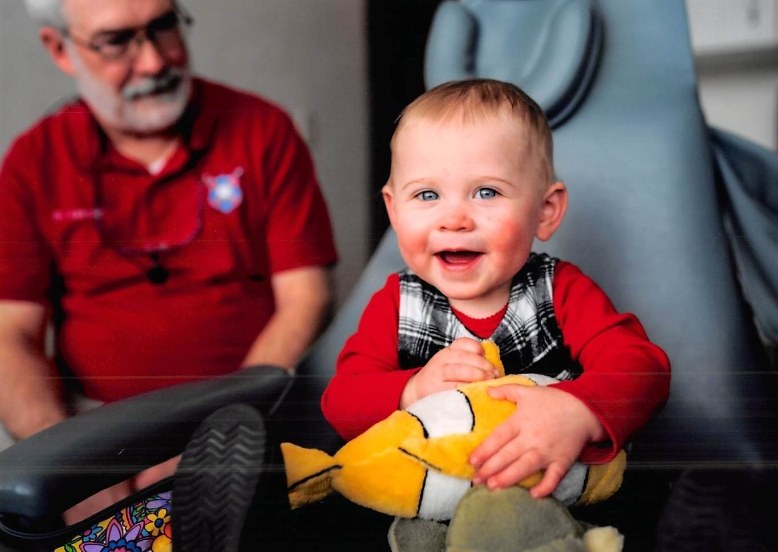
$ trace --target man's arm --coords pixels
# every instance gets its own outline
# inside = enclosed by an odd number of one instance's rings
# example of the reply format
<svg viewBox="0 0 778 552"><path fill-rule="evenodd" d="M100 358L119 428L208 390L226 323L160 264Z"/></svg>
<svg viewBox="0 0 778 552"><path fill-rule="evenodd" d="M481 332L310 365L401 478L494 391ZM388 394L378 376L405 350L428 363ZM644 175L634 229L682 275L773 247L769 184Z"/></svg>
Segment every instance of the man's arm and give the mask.
<svg viewBox="0 0 778 552"><path fill-rule="evenodd" d="M67 414L61 396L61 383L54 369L45 356L44 343L46 312L43 306L33 302L0 300L0 382L0 419L10 433L21 440L66 418Z"/></svg>
<svg viewBox="0 0 778 552"><path fill-rule="evenodd" d="M264 329L253 343L244 361L243 365L271 364L292 370L320 332L330 309L332 297L329 269L322 267L304 267L284 271L274 274L271 279L276 309L274 314Z"/></svg>

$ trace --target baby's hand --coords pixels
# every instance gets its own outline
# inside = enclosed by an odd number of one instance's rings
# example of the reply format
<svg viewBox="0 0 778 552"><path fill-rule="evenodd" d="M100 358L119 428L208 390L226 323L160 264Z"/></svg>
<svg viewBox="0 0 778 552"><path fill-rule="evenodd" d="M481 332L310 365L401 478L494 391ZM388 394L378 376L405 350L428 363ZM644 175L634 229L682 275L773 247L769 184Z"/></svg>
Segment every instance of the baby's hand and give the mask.
<svg viewBox="0 0 778 552"><path fill-rule="evenodd" d="M605 432L598 420L585 404L571 394L550 387L536 386L504 385L488 390L492 398L509 400L517 403L517 410L474 450L469 460L476 469L474 484L484 483L491 489L506 488L544 470L541 480L531 488L530 493L535 498L545 497L553 492L588 442L601 440Z"/></svg>
<svg viewBox="0 0 778 552"><path fill-rule="evenodd" d="M430 394L444 390L451 389L465 383L490 379L497 377L497 371L485 357L483 348L479 342L473 339L464 337L456 340L449 346L436 353L422 369L409 379L403 391L400 402L400 407L404 408L416 401Z"/></svg>

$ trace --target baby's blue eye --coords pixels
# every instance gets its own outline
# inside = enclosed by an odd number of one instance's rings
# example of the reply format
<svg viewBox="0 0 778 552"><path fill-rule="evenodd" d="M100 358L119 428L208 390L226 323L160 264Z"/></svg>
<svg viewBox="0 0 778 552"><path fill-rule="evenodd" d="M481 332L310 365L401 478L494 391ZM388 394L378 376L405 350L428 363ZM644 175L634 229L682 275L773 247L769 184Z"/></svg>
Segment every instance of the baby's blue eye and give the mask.
<svg viewBox="0 0 778 552"><path fill-rule="evenodd" d="M481 199L491 199L497 196L497 192L493 189L489 188L481 188L476 191L476 196Z"/></svg>
<svg viewBox="0 0 778 552"><path fill-rule="evenodd" d="M417 197L423 201L430 201L438 199L439 195L435 192L430 190L427 190L417 193Z"/></svg>

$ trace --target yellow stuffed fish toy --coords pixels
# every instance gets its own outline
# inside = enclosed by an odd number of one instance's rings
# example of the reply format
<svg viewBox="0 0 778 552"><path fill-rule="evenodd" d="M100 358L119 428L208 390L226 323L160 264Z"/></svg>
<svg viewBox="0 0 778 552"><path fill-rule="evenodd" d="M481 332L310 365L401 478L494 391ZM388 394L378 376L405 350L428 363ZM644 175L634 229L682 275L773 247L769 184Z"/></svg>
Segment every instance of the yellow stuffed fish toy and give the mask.
<svg viewBox="0 0 778 552"><path fill-rule="evenodd" d="M450 520L458 503L471 486L474 470L467 459L478 444L515 411L516 403L491 398L487 392L488 387L508 384L543 385L557 381L542 375L507 375L493 380L462 385L456 389L430 395L389 416L346 444L333 456L315 449L307 449L288 443L281 444L286 471L290 505L295 508L321 500L334 490L355 503L392 516L438 520ZM597 502L614 494L621 484L626 455L622 450L611 463L593 466L575 463L554 493L554 497L567 505ZM483 344L486 358L504 375L497 345L486 340ZM529 488L539 480L541 473L524 480L519 485Z"/></svg>

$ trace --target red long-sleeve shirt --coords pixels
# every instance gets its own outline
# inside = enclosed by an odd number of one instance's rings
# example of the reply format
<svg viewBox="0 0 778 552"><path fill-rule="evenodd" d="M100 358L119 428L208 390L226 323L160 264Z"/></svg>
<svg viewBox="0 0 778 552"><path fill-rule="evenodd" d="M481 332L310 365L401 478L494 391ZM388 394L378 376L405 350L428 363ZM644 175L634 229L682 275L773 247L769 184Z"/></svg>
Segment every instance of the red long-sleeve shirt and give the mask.
<svg viewBox="0 0 778 552"><path fill-rule="evenodd" d="M580 459L588 463L605 462L614 456L633 432L645 423L666 398L669 391L670 369L668 358L659 347L650 342L641 324L634 315L618 313L604 292L574 265L560 260L556 267L553 283L553 302L555 315L571 357L583 367L583 374L575 380L564 381L554 385L578 398L595 414L609 437L610 447L588 446ZM389 276L384 287L374 295L365 310L356 333L347 341L338 359L336 374L323 395L321 404L324 415L343 438L350 440L398 409L401 394L407 382L419 369L400 370L398 362L399 277L394 274ZM499 317L491 318L492 328L475 328L476 333L484 332L486 338L500 322ZM462 320L472 330L471 321Z"/></svg>

